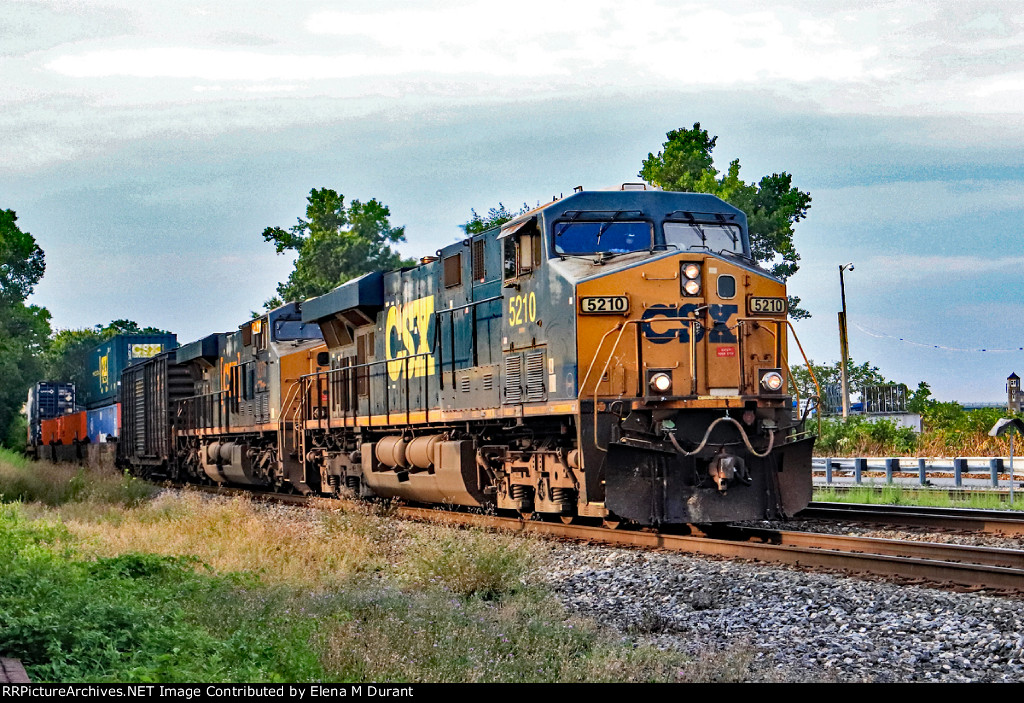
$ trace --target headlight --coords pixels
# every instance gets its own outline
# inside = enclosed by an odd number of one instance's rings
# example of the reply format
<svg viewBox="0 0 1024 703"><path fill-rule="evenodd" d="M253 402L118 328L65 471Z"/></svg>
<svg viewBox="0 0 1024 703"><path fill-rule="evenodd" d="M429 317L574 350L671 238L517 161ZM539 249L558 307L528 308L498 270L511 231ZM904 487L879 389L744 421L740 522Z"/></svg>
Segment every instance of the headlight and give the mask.
<svg viewBox="0 0 1024 703"><path fill-rule="evenodd" d="M686 294L692 296L697 296L700 292L700 285L698 281L694 280L689 280L684 284L683 289Z"/></svg>
<svg viewBox="0 0 1024 703"><path fill-rule="evenodd" d="M672 380L670 374L663 372L659 372L651 375L649 382L651 389L658 393L664 394L670 391L672 386Z"/></svg>
<svg viewBox="0 0 1024 703"><path fill-rule="evenodd" d="M769 371L762 376L761 383L764 388L770 392L779 392L783 386L783 378L780 372L774 371Z"/></svg>
<svg viewBox="0 0 1024 703"><path fill-rule="evenodd" d="M697 278L700 274L700 267L694 263L689 263L691 264L686 264L683 270L685 277L692 280Z"/></svg>

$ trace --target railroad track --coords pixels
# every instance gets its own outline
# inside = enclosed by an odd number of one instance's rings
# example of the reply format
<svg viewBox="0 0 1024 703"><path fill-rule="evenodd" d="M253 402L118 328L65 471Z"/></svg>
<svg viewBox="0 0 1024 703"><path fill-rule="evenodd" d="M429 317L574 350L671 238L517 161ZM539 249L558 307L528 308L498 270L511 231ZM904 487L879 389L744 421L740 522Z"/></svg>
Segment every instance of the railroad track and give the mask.
<svg viewBox="0 0 1024 703"><path fill-rule="evenodd" d="M974 590L988 590L1024 594L1024 550L946 544L732 526L717 528L714 534L675 534L645 529L610 529L602 527L405 506L396 509L397 517L420 521L516 532L572 541L671 551L690 554L791 565L806 568L836 570L852 574L864 574ZM260 499L297 504L309 504L309 500L301 495L261 494L231 489L206 488L214 493L247 495ZM332 503L329 499L320 499L325 507Z"/></svg>
<svg viewBox="0 0 1024 703"><path fill-rule="evenodd" d="M797 517L803 519L847 520L897 525L926 527L936 529L986 533L1012 537L1024 537L1024 514L1020 511L1004 511L973 509L838 503L812 502L809 507L799 513Z"/></svg>

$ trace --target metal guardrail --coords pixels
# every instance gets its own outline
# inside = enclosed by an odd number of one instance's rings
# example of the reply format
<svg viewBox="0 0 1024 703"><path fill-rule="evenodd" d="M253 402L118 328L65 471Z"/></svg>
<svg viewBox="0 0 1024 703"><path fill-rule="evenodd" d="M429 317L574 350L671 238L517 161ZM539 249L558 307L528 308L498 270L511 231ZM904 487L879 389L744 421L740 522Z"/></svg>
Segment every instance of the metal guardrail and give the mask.
<svg viewBox="0 0 1024 703"><path fill-rule="evenodd" d="M1009 473L1010 463L1008 458L1000 457L911 458L903 457L861 457L849 458L817 457L812 460L812 472L816 475L824 474L826 484L832 484L837 474L853 476L855 484L862 484L865 472L884 472L887 483L892 483L895 474L917 474L920 485L931 485L927 474L953 474L955 486L962 487L964 478L988 480L993 488L1000 488L1000 475ZM1014 480L1024 479L1024 467L1019 460L1015 466ZM1009 485L1008 478L1002 485Z"/></svg>

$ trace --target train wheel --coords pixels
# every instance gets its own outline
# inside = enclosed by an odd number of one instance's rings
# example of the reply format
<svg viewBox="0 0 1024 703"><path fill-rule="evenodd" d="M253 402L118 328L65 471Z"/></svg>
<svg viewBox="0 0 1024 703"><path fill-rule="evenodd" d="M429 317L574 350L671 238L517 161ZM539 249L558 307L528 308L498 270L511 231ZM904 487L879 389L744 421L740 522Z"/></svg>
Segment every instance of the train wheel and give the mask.
<svg viewBox="0 0 1024 703"><path fill-rule="evenodd" d="M533 519L535 513L532 511L523 511L518 511L520 518L524 521L529 521Z"/></svg>
<svg viewBox="0 0 1024 703"><path fill-rule="evenodd" d="M563 524L568 525L578 524L580 520L578 516L572 515L563 515L559 517Z"/></svg>
<svg viewBox="0 0 1024 703"><path fill-rule="evenodd" d="M620 528L625 522L620 518L612 516L608 517L604 518L602 523L604 527L611 530L615 530Z"/></svg>

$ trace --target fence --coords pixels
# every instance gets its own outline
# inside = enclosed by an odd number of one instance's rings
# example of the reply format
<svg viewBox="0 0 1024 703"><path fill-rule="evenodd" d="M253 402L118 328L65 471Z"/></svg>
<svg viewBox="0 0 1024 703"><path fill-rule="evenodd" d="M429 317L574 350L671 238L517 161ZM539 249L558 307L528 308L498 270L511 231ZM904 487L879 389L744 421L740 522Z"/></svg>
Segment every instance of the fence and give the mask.
<svg viewBox="0 0 1024 703"><path fill-rule="evenodd" d="M1007 458L999 457L916 458L895 457L815 458L811 465L815 476L824 475L826 484L831 484L837 476L852 476L854 484L861 484L866 473L884 473L886 483L893 483L895 477L911 477L916 475L919 485L930 486L929 472L935 479L939 473L944 480L951 473L956 487L963 487L965 479L977 483L985 483L994 488L1000 488L1000 474L1008 474L1010 466ZM1015 480L1024 479L1024 466L1015 465ZM1008 486L1009 480L1002 482Z"/></svg>

